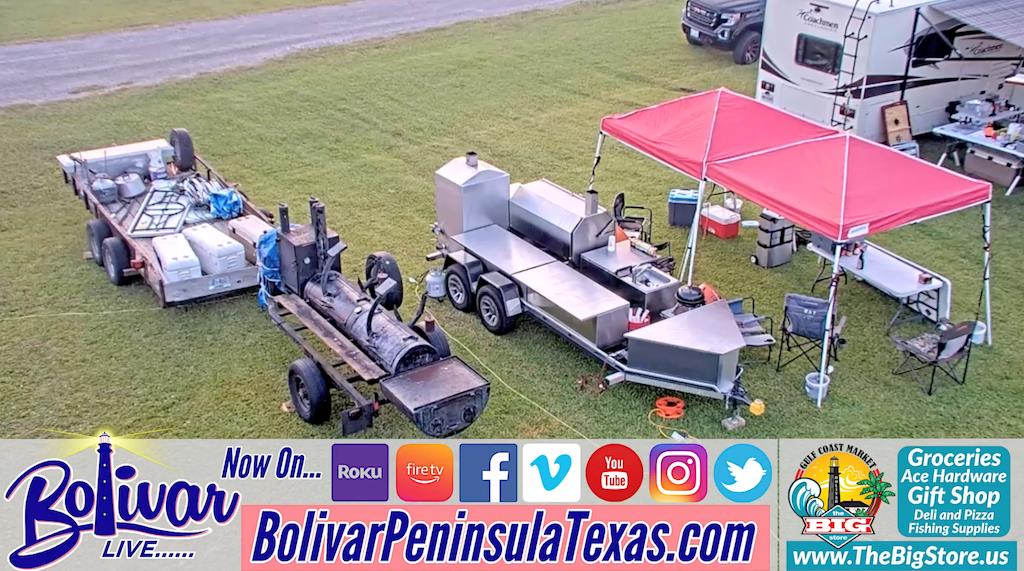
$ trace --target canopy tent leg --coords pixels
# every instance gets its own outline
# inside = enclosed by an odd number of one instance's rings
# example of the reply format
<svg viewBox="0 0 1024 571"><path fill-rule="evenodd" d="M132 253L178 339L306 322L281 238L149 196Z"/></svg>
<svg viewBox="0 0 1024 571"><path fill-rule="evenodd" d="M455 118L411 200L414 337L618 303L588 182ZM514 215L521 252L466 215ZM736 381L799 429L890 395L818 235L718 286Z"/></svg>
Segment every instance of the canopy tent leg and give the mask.
<svg viewBox="0 0 1024 571"><path fill-rule="evenodd" d="M832 272L831 276L824 336L822 342L822 352L819 371L819 387L816 402L818 409L822 406L824 383L822 383L822 376L828 375L828 365L833 332L835 307L838 290L839 276L840 267L839 263L841 252L843 245L838 242L833 252L833 259Z"/></svg>
<svg viewBox="0 0 1024 571"><path fill-rule="evenodd" d="M599 131L597 139L595 154L590 178L588 184L587 190L590 191L594 190L594 186L596 175L596 171L601 159L601 152L605 136L604 131Z"/></svg>
<svg viewBox="0 0 1024 571"><path fill-rule="evenodd" d="M990 283L991 279L991 269L990 265L991 257L991 202L987 202L982 205L983 217L983 237L984 255L983 260L984 264L983 277L984 298L985 306L986 340L987 345L991 346L993 342L991 311Z"/></svg>
<svg viewBox="0 0 1024 571"><path fill-rule="evenodd" d="M687 276L686 283L688 286L692 285L695 262L696 249L699 232L699 223L701 210L703 206L704 191L706 186L706 179L702 179L698 186L698 193L695 212L689 231L686 250L680 271L679 280L683 282L683 276L685 272Z"/></svg>

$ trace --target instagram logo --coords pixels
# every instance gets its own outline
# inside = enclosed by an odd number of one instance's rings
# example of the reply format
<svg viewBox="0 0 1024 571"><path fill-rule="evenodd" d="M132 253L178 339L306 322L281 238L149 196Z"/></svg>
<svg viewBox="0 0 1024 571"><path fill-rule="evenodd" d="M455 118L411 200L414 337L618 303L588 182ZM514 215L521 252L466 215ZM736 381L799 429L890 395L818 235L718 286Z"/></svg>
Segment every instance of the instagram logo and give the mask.
<svg viewBox="0 0 1024 571"><path fill-rule="evenodd" d="M400 447L396 455L396 491L400 499L411 502L434 502L447 501L453 493L453 476L454 466L452 450L445 444L408 444Z"/></svg>
<svg viewBox="0 0 1024 571"><path fill-rule="evenodd" d="M649 460L649 484L652 498L660 502L699 502L705 498L707 491L707 452L702 446L695 444L659 444L652 448Z"/></svg>

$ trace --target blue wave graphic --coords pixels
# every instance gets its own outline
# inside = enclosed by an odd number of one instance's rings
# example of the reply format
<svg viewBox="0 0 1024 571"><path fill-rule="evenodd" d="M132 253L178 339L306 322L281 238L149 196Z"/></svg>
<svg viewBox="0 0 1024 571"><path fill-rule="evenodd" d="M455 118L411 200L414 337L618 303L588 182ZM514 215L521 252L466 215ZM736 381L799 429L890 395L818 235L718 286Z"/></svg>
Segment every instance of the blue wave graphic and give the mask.
<svg viewBox="0 0 1024 571"><path fill-rule="evenodd" d="M821 493L821 486L815 481L808 478L799 478L792 483L789 490L789 502L791 507L796 514L801 517L819 517L825 513L823 501L818 497Z"/></svg>

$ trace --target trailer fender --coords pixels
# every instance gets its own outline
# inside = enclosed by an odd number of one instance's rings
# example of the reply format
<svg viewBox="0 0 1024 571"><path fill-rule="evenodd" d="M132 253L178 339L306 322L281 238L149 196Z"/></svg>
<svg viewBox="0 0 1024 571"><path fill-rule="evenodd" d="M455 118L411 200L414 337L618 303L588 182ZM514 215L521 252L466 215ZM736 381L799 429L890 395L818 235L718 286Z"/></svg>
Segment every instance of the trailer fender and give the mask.
<svg viewBox="0 0 1024 571"><path fill-rule="evenodd" d="M446 269L451 266L457 264L462 266L466 271L469 281L470 288L472 293L477 292L479 279L483 275L485 267L482 262L464 250L448 253L443 267Z"/></svg>
<svg viewBox="0 0 1024 571"><path fill-rule="evenodd" d="M493 271L482 275L479 279L479 283L490 285L496 288L501 296L508 317L513 317L521 314L523 310L520 293L516 284L503 274L499 272Z"/></svg>

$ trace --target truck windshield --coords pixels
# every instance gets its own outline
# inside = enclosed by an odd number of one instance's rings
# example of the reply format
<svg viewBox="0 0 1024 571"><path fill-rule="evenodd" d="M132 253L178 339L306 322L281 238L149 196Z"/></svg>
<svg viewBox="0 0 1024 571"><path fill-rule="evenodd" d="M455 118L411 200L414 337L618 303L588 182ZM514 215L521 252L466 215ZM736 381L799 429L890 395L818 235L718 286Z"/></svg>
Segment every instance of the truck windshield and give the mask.
<svg viewBox="0 0 1024 571"><path fill-rule="evenodd" d="M838 43L823 39L807 34L798 34L795 58L796 64L833 75L838 74L841 58L842 46Z"/></svg>

